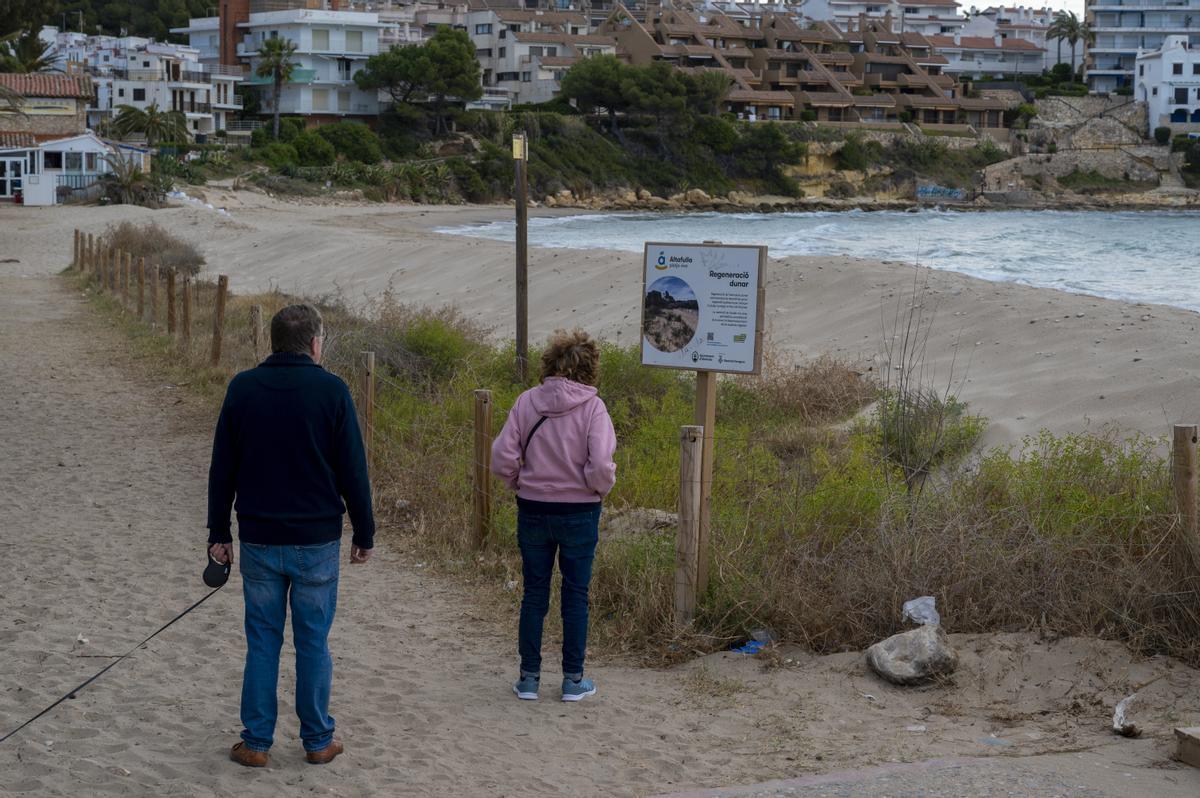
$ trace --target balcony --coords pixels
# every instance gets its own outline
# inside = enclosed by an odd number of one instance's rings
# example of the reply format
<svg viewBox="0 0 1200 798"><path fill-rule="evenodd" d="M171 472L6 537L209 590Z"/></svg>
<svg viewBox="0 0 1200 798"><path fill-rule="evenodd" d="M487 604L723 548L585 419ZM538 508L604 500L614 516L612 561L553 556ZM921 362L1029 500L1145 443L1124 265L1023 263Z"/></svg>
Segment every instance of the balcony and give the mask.
<svg viewBox="0 0 1200 798"><path fill-rule="evenodd" d="M184 102L173 106L172 110L181 112L187 114L211 114L212 110L212 103Z"/></svg>
<svg viewBox="0 0 1200 798"><path fill-rule="evenodd" d="M243 100L239 97L235 97L227 101L215 101L212 103L212 107L224 110L240 110L244 108Z"/></svg>

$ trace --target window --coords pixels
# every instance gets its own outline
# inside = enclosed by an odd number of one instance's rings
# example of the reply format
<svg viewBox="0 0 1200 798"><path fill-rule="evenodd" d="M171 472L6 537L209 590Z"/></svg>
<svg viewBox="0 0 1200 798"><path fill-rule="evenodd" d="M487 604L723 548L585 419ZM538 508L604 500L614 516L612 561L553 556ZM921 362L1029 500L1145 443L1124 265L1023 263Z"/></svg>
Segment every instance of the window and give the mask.
<svg viewBox="0 0 1200 798"><path fill-rule="evenodd" d="M498 72L496 78L498 82L509 81L515 81L519 79L519 73L515 72Z"/></svg>
<svg viewBox="0 0 1200 798"><path fill-rule="evenodd" d="M530 82L531 78L531 73L527 71L521 73L521 82Z"/></svg>
<svg viewBox="0 0 1200 798"><path fill-rule="evenodd" d="M67 171L73 171L78 172L82 171L83 163L82 153L69 152L65 154L65 166Z"/></svg>
<svg viewBox="0 0 1200 798"><path fill-rule="evenodd" d="M144 60L143 63L143 67L145 68L149 68L150 66L150 61L148 60Z"/></svg>
<svg viewBox="0 0 1200 798"><path fill-rule="evenodd" d="M97 153L87 153L85 158L86 168L87 172L95 172L97 169Z"/></svg>
<svg viewBox="0 0 1200 798"><path fill-rule="evenodd" d="M124 98L125 96L125 89L123 88L119 88L118 91L118 97L120 98Z"/></svg>
<svg viewBox="0 0 1200 798"><path fill-rule="evenodd" d="M501 30L499 33L499 37L498 38L502 40L507 39L507 35L508 31L506 28L505 30Z"/></svg>
<svg viewBox="0 0 1200 798"><path fill-rule="evenodd" d="M1174 104L1182 105L1188 103L1188 90L1185 88L1176 88L1174 91Z"/></svg>
<svg viewBox="0 0 1200 798"><path fill-rule="evenodd" d="M338 108L339 112L349 112L351 105L351 91L338 91Z"/></svg>
<svg viewBox="0 0 1200 798"><path fill-rule="evenodd" d="M353 62L349 59L343 59L345 58L337 60L337 71L338 79L346 81L350 80L352 75L352 68Z"/></svg>
<svg viewBox="0 0 1200 798"><path fill-rule="evenodd" d="M275 39L279 37L279 32L276 30L274 30L269 32L269 34L268 38L273 39Z"/></svg>
<svg viewBox="0 0 1200 798"><path fill-rule="evenodd" d="M1192 64L1192 75L1200 75L1200 63Z"/></svg>
<svg viewBox="0 0 1200 798"><path fill-rule="evenodd" d="M539 57L543 55L543 48L539 46L530 46L529 49L529 55Z"/></svg>
<svg viewBox="0 0 1200 798"><path fill-rule="evenodd" d="M1138 72L1139 76L1144 76L1144 65L1139 65L1138 68Z"/></svg>
<svg viewBox="0 0 1200 798"><path fill-rule="evenodd" d="M38 160L36 151L30 151L28 155L28 164L26 168L26 174L38 174Z"/></svg>
<svg viewBox="0 0 1200 798"><path fill-rule="evenodd" d="M329 111L329 91L326 89L317 89L313 88L311 93L312 101L312 111Z"/></svg>
<svg viewBox="0 0 1200 798"><path fill-rule="evenodd" d="M916 15L920 13L919 9L915 7L907 7L904 9L904 13L910 15Z"/></svg>
<svg viewBox="0 0 1200 798"><path fill-rule="evenodd" d="M146 98L146 90L143 88L133 88L133 96L132 98L134 102L144 102Z"/></svg>
<svg viewBox="0 0 1200 798"><path fill-rule="evenodd" d="M63 158L61 152L50 152L48 151L44 153L43 161L45 169L63 169Z"/></svg>
<svg viewBox="0 0 1200 798"><path fill-rule="evenodd" d="M501 47L498 51L498 55L501 59L502 58L506 57L506 49L505 47Z"/></svg>
<svg viewBox="0 0 1200 798"><path fill-rule="evenodd" d="M507 30L518 32L522 29L519 23L514 24L510 24L507 26Z"/></svg>
<svg viewBox="0 0 1200 798"><path fill-rule="evenodd" d="M474 31L476 35L488 35L492 33L492 26L489 22L488 24L476 24L475 27L475 31Z"/></svg>
<svg viewBox="0 0 1200 798"><path fill-rule="evenodd" d="M1157 96L1158 94L1158 88L1153 86L1152 91L1152 96Z"/></svg>
<svg viewBox="0 0 1200 798"><path fill-rule="evenodd" d="M477 58L492 58L492 51L490 47L485 49L477 49L476 52Z"/></svg>
<svg viewBox="0 0 1200 798"><path fill-rule="evenodd" d="M1177 63L1172 65L1172 73L1175 75L1183 75L1183 63Z"/></svg>
<svg viewBox="0 0 1200 798"><path fill-rule="evenodd" d="M553 57L557 56L557 47L552 46L546 47L544 53L546 56Z"/></svg>
<svg viewBox="0 0 1200 798"><path fill-rule="evenodd" d="M312 32L312 49L318 51L326 51L330 49L329 40L329 31L325 29L314 29Z"/></svg>
<svg viewBox="0 0 1200 798"><path fill-rule="evenodd" d="M363 52L363 35L362 31L346 31L346 52L359 53Z"/></svg>

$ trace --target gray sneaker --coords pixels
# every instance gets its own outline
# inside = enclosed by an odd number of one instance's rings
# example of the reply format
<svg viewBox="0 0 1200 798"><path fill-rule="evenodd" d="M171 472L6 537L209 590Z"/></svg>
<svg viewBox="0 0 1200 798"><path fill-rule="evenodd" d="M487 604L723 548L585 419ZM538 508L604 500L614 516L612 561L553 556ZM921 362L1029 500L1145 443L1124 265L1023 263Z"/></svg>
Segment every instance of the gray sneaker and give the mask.
<svg viewBox="0 0 1200 798"><path fill-rule="evenodd" d="M580 701L596 693L596 686L592 680L585 678L574 680L568 677L564 677L562 685L562 700L570 702L573 701Z"/></svg>
<svg viewBox="0 0 1200 798"><path fill-rule="evenodd" d="M519 699L528 700L537 700L540 681L538 674L531 674L522 672L519 680L513 686L513 690Z"/></svg>

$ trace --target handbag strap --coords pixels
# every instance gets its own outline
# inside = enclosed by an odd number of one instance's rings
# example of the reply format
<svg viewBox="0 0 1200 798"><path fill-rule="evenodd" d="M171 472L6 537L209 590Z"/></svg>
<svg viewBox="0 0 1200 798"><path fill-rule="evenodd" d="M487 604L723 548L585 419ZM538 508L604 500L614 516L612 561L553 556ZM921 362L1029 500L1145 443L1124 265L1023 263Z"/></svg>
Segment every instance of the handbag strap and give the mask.
<svg viewBox="0 0 1200 798"><path fill-rule="evenodd" d="M530 431L521 449L521 462L524 463L527 448L534 435L543 423L547 422L548 416L542 415Z"/></svg>

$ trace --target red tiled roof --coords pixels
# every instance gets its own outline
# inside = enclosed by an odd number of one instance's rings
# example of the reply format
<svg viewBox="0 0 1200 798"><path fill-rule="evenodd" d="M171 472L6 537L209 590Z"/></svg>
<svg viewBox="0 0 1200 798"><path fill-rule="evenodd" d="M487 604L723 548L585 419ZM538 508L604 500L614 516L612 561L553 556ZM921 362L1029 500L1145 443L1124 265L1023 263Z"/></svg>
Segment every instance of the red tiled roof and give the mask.
<svg viewBox="0 0 1200 798"><path fill-rule="evenodd" d="M0 131L0 150L13 149L32 148L36 146L36 141L32 132L24 131Z"/></svg>
<svg viewBox="0 0 1200 798"><path fill-rule="evenodd" d="M49 74L40 73L0 73L0 85L14 91L24 97L89 98L93 97L93 86L90 77L79 75Z"/></svg>
<svg viewBox="0 0 1200 798"><path fill-rule="evenodd" d="M927 37L933 46L943 49L1013 50L1036 51L1040 52L1044 50L1031 42L1019 39L1002 39L999 47L991 37L960 37L960 43L956 44L952 36L944 36L934 35Z"/></svg>

